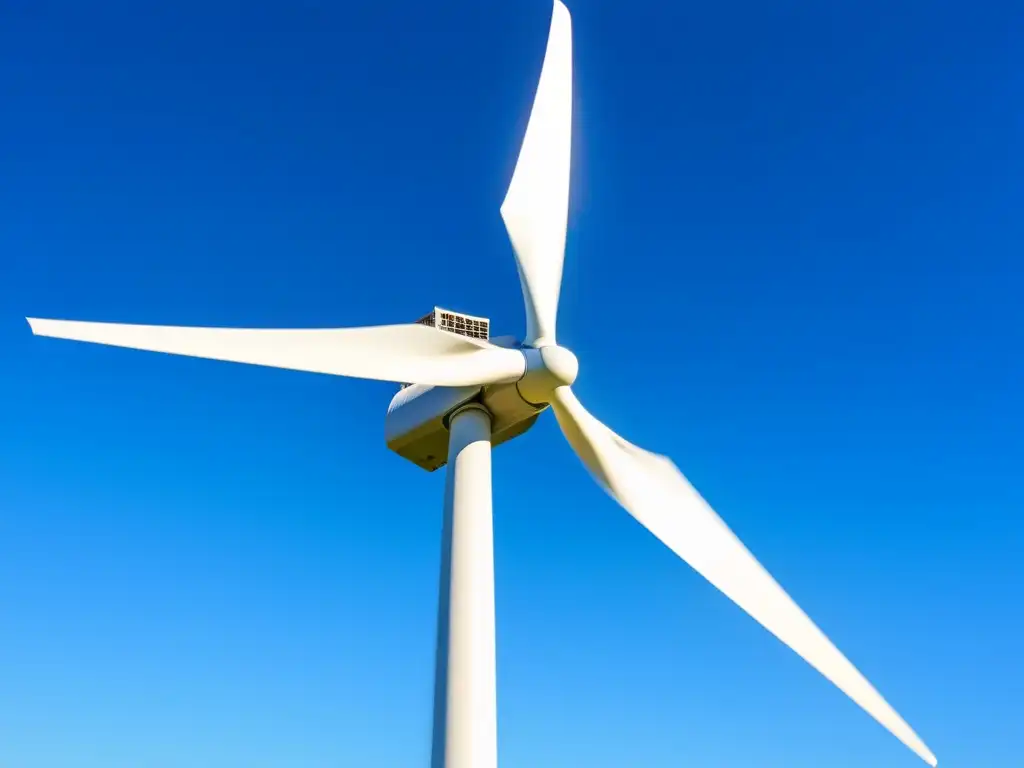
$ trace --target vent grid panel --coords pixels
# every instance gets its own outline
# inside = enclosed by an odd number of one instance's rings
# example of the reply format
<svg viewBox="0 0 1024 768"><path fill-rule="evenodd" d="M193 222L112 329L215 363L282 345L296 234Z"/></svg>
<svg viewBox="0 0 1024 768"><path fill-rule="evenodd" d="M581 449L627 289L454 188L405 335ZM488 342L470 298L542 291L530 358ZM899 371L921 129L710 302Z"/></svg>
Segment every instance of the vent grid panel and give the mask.
<svg viewBox="0 0 1024 768"><path fill-rule="evenodd" d="M469 337L487 340L489 337L489 320L481 318L474 318L447 311L440 311L436 313L439 317L438 321L435 327Z"/></svg>

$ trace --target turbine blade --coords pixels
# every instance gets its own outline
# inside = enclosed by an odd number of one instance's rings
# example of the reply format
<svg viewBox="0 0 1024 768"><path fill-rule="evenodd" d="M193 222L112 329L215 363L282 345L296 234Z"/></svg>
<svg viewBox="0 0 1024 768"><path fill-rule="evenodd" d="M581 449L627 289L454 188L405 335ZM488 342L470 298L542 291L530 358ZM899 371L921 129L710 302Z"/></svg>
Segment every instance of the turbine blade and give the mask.
<svg viewBox="0 0 1024 768"><path fill-rule="evenodd" d="M525 358L520 352L419 324L409 324L337 329L254 329L157 326L27 318L35 335L210 359L351 377L440 386L461 386L516 381L525 372Z"/></svg>
<svg viewBox="0 0 1024 768"><path fill-rule="evenodd" d="M722 521L668 458L645 451L620 437L586 411L568 387L558 387L552 405L564 435L599 484L635 518L682 559L826 677L932 767L938 763L934 755L908 725L785 592Z"/></svg>
<svg viewBox="0 0 1024 768"><path fill-rule="evenodd" d="M570 172L572 105L572 47L570 14L560 0L555 0L544 62L526 132L510 185L500 210L515 252L527 316L526 343L537 346L554 343L565 246Z"/></svg>

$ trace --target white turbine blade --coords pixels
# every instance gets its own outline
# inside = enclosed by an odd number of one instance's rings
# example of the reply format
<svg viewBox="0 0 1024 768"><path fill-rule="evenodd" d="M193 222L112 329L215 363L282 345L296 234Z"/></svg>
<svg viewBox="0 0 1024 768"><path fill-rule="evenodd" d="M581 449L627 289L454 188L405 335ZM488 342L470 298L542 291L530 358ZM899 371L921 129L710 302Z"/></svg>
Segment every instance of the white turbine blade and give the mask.
<svg viewBox="0 0 1024 768"><path fill-rule="evenodd" d="M558 387L552 404L563 433L594 477L631 515L705 578L825 676L932 767L938 760L908 725L785 592L696 491L667 457L651 453L624 440L586 411L568 387Z"/></svg>
<svg viewBox="0 0 1024 768"><path fill-rule="evenodd" d="M554 343L565 246L570 172L572 103L572 47L570 14L560 0L555 0L545 57L529 121L514 173L500 211L515 252L527 316L526 342L537 346Z"/></svg>
<svg viewBox="0 0 1024 768"><path fill-rule="evenodd" d="M460 386L515 381L525 372L525 359L521 352L493 346L487 342L417 324L334 329L252 329L155 326L27 318L35 335L210 359L343 376L439 386Z"/></svg>

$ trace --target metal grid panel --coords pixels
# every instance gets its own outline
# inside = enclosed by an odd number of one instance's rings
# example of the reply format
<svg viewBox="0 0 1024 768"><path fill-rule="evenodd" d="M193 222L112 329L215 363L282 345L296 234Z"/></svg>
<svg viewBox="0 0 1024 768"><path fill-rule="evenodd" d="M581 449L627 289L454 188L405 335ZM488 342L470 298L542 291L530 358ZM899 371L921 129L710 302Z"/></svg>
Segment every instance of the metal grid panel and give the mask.
<svg viewBox="0 0 1024 768"><path fill-rule="evenodd" d="M435 327L469 337L487 340L489 336L489 320L485 318L478 318L438 308L433 314L437 317Z"/></svg>

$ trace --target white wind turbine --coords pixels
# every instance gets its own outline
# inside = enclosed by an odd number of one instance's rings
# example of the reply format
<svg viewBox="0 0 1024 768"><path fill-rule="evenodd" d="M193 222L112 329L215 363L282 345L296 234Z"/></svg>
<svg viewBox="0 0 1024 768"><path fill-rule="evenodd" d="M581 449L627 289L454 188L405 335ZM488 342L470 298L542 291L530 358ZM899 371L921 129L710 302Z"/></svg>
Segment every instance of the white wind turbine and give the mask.
<svg viewBox="0 0 1024 768"><path fill-rule="evenodd" d="M555 0L544 63L525 137L501 212L515 252L526 311L527 329L523 342L508 337L488 341L488 321L438 309L417 323L346 329L253 329L174 327L28 319L34 334L159 352L368 379L408 382L392 400L385 423L388 446L431 472L447 463L434 706L433 768L494 768L497 763L496 690L492 528L491 447L524 433L550 405L567 440L598 483L651 533L850 697L927 763L937 765L935 756L908 725L780 587L669 460L629 443L590 414L570 390L579 369L574 353L556 343L556 321L562 272L569 188L572 85L571 22L567 7Z"/></svg>

